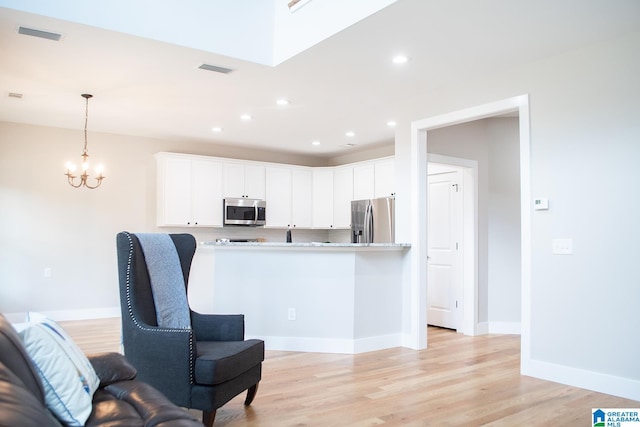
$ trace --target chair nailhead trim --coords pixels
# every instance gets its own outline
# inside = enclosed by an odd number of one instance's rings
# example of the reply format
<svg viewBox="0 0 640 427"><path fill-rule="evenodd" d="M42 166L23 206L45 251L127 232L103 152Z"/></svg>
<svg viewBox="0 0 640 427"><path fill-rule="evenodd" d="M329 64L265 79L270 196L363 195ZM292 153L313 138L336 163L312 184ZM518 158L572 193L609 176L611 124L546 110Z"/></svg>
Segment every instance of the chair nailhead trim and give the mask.
<svg viewBox="0 0 640 427"><path fill-rule="evenodd" d="M192 385L194 382L194 368L193 370L194 353L193 336L192 329L179 329L157 328L152 329L146 327L139 323L135 315L134 317L131 299L131 287L132 261L134 251L132 238L130 233L125 231L124 234L126 235L129 242L129 251L127 263L126 278L126 296L128 312L130 317L136 326L139 329L155 333L159 332L182 333L189 333L189 358L190 364L189 368L190 376L189 380Z"/></svg>

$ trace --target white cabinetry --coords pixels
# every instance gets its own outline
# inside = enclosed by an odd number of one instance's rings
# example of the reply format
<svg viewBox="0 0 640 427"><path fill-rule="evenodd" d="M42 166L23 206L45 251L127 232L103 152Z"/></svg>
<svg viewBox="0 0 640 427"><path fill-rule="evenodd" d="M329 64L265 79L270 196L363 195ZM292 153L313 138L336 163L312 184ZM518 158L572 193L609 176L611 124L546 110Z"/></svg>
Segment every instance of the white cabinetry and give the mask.
<svg viewBox="0 0 640 427"><path fill-rule="evenodd" d="M261 165L239 162L225 162L223 166L224 176L224 196L228 197L261 199L265 199L265 167Z"/></svg>
<svg viewBox="0 0 640 427"><path fill-rule="evenodd" d="M364 163L353 167L353 200L370 199L374 197L374 187L375 183L374 178L374 163Z"/></svg>
<svg viewBox="0 0 640 427"><path fill-rule="evenodd" d="M395 194L395 181L394 158L385 158L385 159L369 161L354 165L353 170L353 196L354 200L358 200L390 196Z"/></svg>
<svg viewBox="0 0 640 427"><path fill-rule="evenodd" d="M349 229L351 220L351 201L377 197L384 197L395 194L395 174L393 157L334 167L308 167L171 153L157 153L156 157L158 164L158 187L157 226L222 226L222 201L224 197L265 199L267 203L267 227L282 228L290 227L328 229Z"/></svg>
<svg viewBox="0 0 640 427"><path fill-rule="evenodd" d="M281 167L266 167L266 199L267 203L266 226L271 227L288 227L291 222L292 184L291 168Z"/></svg>
<svg viewBox="0 0 640 427"><path fill-rule="evenodd" d="M303 227L308 228L312 226L312 171L308 168L292 168L292 194L291 217L291 223L293 227L298 228Z"/></svg>
<svg viewBox="0 0 640 427"><path fill-rule="evenodd" d="M332 228L334 224L334 168L313 168L312 207L312 226L315 228Z"/></svg>
<svg viewBox="0 0 640 427"><path fill-rule="evenodd" d="M291 227L296 228L311 228L311 206L312 178L311 171L306 168L269 166L266 170L267 226L279 228Z"/></svg>
<svg viewBox="0 0 640 427"><path fill-rule="evenodd" d="M395 195L395 163L393 158L383 159L374 163L374 197L386 197Z"/></svg>
<svg viewBox="0 0 640 427"><path fill-rule="evenodd" d="M333 197L333 228L350 228L351 217L351 201L354 200L353 187L353 167L349 166L343 166L334 168Z"/></svg>
<svg viewBox="0 0 640 427"><path fill-rule="evenodd" d="M222 163L204 158L196 158L192 156L168 155L157 155L158 173L157 226L222 226Z"/></svg>

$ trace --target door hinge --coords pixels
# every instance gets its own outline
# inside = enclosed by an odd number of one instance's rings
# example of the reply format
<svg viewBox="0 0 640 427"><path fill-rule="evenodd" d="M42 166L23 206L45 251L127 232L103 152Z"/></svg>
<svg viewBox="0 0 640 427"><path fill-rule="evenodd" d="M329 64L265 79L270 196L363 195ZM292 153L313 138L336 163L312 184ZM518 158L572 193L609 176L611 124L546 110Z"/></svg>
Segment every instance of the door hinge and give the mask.
<svg viewBox="0 0 640 427"><path fill-rule="evenodd" d="M459 244L460 243L456 242L455 247L456 250L459 250Z"/></svg>
<svg viewBox="0 0 640 427"><path fill-rule="evenodd" d="M456 192L460 191L459 190L459 185L457 184L452 184L452 187L454 187Z"/></svg>
<svg viewBox="0 0 640 427"><path fill-rule="evenodd" d="M456 300L456 303L455 308L458 308L458 300Z"/></svg>

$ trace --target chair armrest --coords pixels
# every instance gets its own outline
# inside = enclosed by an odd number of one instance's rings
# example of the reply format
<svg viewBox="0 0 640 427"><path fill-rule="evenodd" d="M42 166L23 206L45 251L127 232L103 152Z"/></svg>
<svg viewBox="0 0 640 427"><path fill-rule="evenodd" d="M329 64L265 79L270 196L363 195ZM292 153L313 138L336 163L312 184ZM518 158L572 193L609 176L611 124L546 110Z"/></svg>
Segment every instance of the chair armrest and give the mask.
<svg viewBox="0 0 640 427"><path fill-rule="evenodd" d="M129 364L125 357L118 353L112 352L89 355L88 358L100 380L100 388L119 381L135 379L137 372L133 366Z"/></svg>
<svg viewBox="0 0 640 427"><path fill-rule="evenodd" d="M195 336L197 341L244 341L244 315L240 314L230 315L208 314L203 314L192 311L191 321Z"/></svg>

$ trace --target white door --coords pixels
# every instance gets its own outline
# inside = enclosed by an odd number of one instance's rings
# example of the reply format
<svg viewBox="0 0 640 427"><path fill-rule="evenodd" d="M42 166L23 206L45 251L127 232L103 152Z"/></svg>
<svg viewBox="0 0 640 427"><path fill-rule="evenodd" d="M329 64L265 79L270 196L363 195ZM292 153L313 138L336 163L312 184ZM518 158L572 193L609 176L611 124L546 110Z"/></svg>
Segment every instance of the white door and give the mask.
<svg viewBox="0 0 640 427"><path fill-rule="evenodd" d="M458 329L459 324L458 313L462 313L462 247L462 206L461 171L450 172L428 175L428 220L427 239L428 243L427 292L427 324L454 329Z"/></svg>

